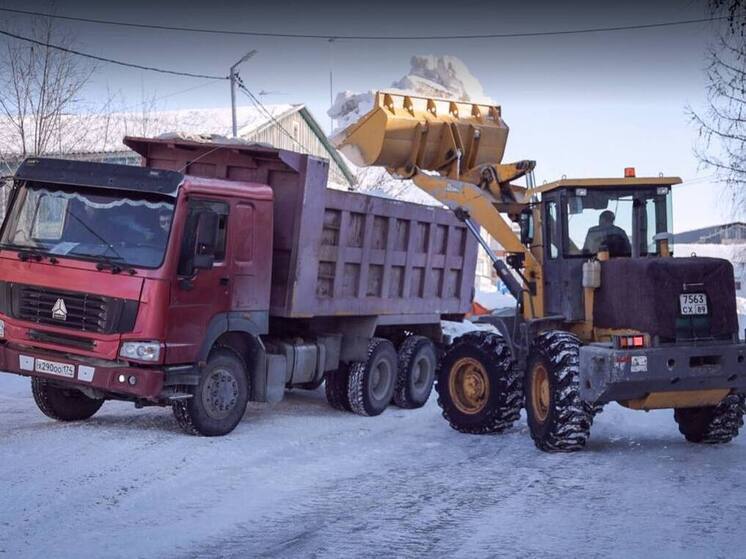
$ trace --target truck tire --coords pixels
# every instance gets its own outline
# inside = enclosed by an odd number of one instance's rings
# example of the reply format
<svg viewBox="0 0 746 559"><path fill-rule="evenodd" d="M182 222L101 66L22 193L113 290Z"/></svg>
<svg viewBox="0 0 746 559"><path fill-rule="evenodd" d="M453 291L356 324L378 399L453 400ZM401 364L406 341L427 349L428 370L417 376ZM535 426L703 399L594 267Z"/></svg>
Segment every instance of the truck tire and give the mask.
<svg viewBox="0 0 746 559"><path fill-rule="evenodd" d="M733 394L728 396L716 406L712 406L692 408L679 408L674 410L674 417L681 433L685 436L686 440L693 443L720 444L729 442L738 435L740 427L744 426L744 394Z"/></svg>
<svg viewBox="0 0 746 559"><path fill-rule="evenodd" d="M325 392L327 401L332 408L342 411L351 411L350 403L348 393L349 364L345 363L340 363L339 369L325 373Z"/></svg>
<svg viewBox="0 0 746 559"><path fill-rule="evenodd" d="M580 340L572 334L562 331L549 331L540 335L535 339L530 355L524 383L527 418L531 436L537 448L546 452L570 452L580 450L585 446L589 436L594 414L594 407L581 400L579 394L579 358Z"/></svg>
<svg viewBox="0 0 746 559"><path fill-rule="evenodd" d="M431 340L422 336L408 336L400 347L398 354L398 369L393 398L394 403L401 408L410 409L420 408L428 401L433 387L437 362L435 347Z"/></svg>
<svg viewBox="0 0 746 559"><path fill-rule="evenodd" d="M104 399L91 399L80 391L74 388L66 388L55 385L43 378L31 378L32 393L36 404L41 412L50 418L60 421L82 421L90 418L103 406Z"/></svg>
<svg viewBox="0 0 746 559"><path fill-rule="evenodd" d="M244 415L250 390L247 370L244 360L233 350L222 347L211 351L206 366L201 370L199 384L192 388L192 397L184 400L178 400L171 405L178 424L187 434L207 436L223 436L234 430Z"/></svg>
<svg viewBox="0 0 746 559"><path fill-rule="evenodd" d="M495 333L475 330L457 338L442 358L437 375L436 390L443 416L454 430L470 434L498 433L510 428L519 417L523 403L522 398L521 375L515 370L510 351L503 337Z"/></svg>
<svg viewBox="0 0 746 559"><path fill-rule="evenodd" d="M364 361L352 363L349 370L348 389L348 394L351 411L359 415L368 416L376 416L381 414L391 402L396 382L397 368L397 355L393 344L386 339L374 338L370 343L368 349L368 358Z"/></svg>

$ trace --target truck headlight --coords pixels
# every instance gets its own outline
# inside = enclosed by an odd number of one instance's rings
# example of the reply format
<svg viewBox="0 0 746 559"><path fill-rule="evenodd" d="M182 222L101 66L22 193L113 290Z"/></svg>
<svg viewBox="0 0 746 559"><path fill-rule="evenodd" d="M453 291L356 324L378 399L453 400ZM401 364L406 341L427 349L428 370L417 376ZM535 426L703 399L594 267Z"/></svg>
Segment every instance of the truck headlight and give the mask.
<svg viewBox="0 0 746 559"><path fill-rule="evenodd" d="M5 338L5 324L3 320L0 320L0 338Z"/></svg>
<svg viewBox="0 0 746 559"><path fill-rule="evenodd" d="M141 361L154 362L159 360L161 347L159 343L155 342L125 342L121 344L120 357Z"/></svg>

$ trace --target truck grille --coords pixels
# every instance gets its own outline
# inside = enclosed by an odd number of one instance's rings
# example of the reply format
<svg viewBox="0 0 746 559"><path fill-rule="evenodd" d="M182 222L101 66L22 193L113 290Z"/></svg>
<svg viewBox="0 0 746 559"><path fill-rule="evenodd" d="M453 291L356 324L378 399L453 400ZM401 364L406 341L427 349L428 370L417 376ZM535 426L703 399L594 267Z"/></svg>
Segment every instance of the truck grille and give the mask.
<svg viewBox="0 0 746 559"><path fill-rule="evenodd" d="M119 333L131 331L134 327L139 302L80 292L74 292L21 284L6 284L11 305L11 316L20 319L40 324L68 328L80 331L99 333Z"/></svg>

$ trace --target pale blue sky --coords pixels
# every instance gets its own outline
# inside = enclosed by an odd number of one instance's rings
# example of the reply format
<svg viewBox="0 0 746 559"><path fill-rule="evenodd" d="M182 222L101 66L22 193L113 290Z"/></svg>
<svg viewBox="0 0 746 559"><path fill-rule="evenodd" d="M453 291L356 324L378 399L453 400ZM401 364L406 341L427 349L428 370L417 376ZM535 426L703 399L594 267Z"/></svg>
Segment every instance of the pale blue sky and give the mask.
<svg viewBox="0 0 746 559"><path fill-rule="evenodd" d="M635 166L639 175L678 175L694 184L679 187L674 194L675 230L680 231L735 219L724 202L721 189L706 178L712 172L699 169L692 150L697 134L685 115L686 105L703 106L705 50L714 30L706 24L658 29L554 37L467 41L369 42L336 41L331 49L325 40L288 40L200 35L63 23L76 37L79 49L122 60L200 73L227 74L227 68L246 51L255 47L260 53L242 68L243 80L255 91L276 92L263 97L265 103L305 103L324 126L328 127L329 70L333 68L335 91L383 88L406 74L413 54L455 55L463 60L483 85L486 93L503 107L503 116L512 129L505 159L537 159L537 181L576 176L621 176L625 166ZM389 3L217 2L97 3L71 0L56 5L59 14L130 21L249 30L352 34L441 34L526 31L647 23L704 17L703 1L607 3L599 2L537 3L463 1L456 9L434 3ZM159 109L228 106L228 85L102 65L84 95L94 103L109 91L120 91L127 104L137 106L143 95L170 96L158 102ZM48 2L33 0L0 0L0 7L48 10ZM27 17L0 15L0 26L23 26Z"/></svg>

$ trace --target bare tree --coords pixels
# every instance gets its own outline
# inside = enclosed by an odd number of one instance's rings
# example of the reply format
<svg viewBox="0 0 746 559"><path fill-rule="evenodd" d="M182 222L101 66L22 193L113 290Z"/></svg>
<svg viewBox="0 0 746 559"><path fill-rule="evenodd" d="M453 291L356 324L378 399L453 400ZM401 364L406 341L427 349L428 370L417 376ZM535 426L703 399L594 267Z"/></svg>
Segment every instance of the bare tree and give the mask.
<svg viewBox="0 0 746 559"><path fill-rule="evenodd" d="M57 150L63 141L68 147L84 136L85 131L71 115L83 108L83 103L79 95L94 71L94 66L87 61L70 53L49 47L32 44L13 38L8 38L0 42L0 117L4 120L1 133L0 146L6 153L0 152L0 160L42 154ZM46 45L56 45L70 48L73 44L73 38L56 27L51 18L33 18L27 33L34 39Z"/></svg>
<svg viewBox="0 0 746 559"><path fill-rule="evenodd" d="M716 178L727 187L732 199L733 215L739 218L746 213L746 0L710 0L709 4L713 17L719 18L718 38L710 46L708 53L707 80L707 105L703 112L689 111L692 120L699 129L700 141L695 149L700 162L706 167L712 169Z"/></svg>

